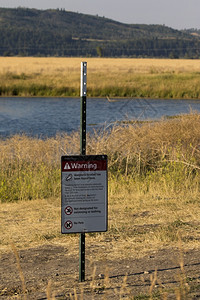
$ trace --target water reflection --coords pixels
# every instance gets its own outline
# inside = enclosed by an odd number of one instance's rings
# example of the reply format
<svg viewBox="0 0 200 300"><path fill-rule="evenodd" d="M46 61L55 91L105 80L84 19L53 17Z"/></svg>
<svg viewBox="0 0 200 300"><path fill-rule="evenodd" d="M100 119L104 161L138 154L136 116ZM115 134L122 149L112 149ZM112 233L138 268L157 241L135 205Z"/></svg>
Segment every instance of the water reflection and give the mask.
<svg viewBox="0 0 200 300"><path fill-rule="evenodd" d="M23 133L31 136L48 137L54 136L58 133L66 132L70 133L79 129L80 125L80 98L0 98L0 136L6 137L14 134ZM87 101L87 130L91 130L94 128L99 128L102 126L106 126L117 121L132 120L152 120L159 119L164 116L172 116L180 114L189 113L191 110L200 111L200 100L173 100L141 99L114 99L114 101L108 101L108 99L90 98Z"/></svg>

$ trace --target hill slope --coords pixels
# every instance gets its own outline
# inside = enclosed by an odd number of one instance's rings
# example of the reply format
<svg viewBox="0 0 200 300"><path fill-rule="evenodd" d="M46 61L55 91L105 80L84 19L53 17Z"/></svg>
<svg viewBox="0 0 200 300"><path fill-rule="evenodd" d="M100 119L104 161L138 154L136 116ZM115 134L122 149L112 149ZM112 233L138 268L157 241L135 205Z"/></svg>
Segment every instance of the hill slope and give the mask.
<svg viewBox="0 0 200 300"><path fill-rule="evenodd" d="M198 57L200 54L200 44L199 39L186 32L182 32L165 26L157 25L133 25L125 24L101 17L81 14L60 10L41 10L21 8L14 9L0 8L0 55L11 55L44 56L48 55L59 56L142 56L156 57L185 57L183 56Z"/></svg>

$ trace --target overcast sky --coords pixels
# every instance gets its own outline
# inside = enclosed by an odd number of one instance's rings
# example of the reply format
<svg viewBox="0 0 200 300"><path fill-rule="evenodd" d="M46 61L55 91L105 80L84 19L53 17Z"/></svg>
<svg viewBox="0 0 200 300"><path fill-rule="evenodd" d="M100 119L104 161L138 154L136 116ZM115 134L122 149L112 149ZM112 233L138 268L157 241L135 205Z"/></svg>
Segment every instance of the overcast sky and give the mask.
<svg viewBox="0 0 200 300"><path fill-rule="evenodd" d="M60 8L65 8L66 10L83 13L102 16L125 23L133 24L137 23L150 24L161 24L178 29L191 28L196 28L200 29L200 0L98 0L26 0L0 0L0 7L19 7L19 6L39 9Z"/></svg>

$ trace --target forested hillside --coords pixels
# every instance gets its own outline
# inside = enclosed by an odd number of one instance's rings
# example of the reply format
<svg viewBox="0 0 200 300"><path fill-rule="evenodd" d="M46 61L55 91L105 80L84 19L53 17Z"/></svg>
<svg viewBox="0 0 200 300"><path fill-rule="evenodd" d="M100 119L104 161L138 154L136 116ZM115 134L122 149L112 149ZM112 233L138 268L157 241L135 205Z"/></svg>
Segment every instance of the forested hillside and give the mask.
<svg viewBox="0 0 200 300"><path fill-rule="evenodd" d="M165 26L157 25L131 25L118 22L102 17L87 15L60 10L41 10L22 8L12 9L4 8L0 8L0 56L13 56L17 55L24 56L93 56L116 57L167 57L176 58L181 57L196 58L200 58L200 42L199 35L193 35L188 31L179 31Z"/></svg>

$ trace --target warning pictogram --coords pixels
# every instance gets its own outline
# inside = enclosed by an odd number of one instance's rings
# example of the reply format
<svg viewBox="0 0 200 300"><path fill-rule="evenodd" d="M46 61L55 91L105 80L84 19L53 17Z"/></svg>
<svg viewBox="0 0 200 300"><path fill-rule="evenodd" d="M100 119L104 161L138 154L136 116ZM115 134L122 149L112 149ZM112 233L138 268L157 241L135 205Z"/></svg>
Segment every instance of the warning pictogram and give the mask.
<svg viewBox="0 0 200 300"><path fill-rule="evenodd" d="M72 180L73 178L72 174L70 174L66 176L65 179L67 182Z"/></svg>
<svg viewBox="0 0 200 300"><path fill-rule="evenodd" d="M68 230L69 230L73 227L73 223L69 220L65 222L64 227Z"/></svg>
<svg viewBox="0 0 200 300"><path fill-rule="evenodd" d="M70 163L66 163L64 167L64 170L71 170L71 168L69 164Z"/></svg>
<svg viewBox="0 0 200 300"><path fill-rule="evenodd" d="M67 215L71 215L73 212L73 208L71 206L67 206L65 209L65 214Z"/></svg>

